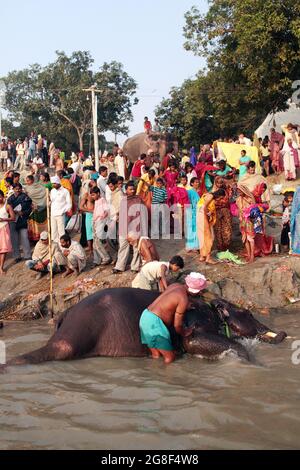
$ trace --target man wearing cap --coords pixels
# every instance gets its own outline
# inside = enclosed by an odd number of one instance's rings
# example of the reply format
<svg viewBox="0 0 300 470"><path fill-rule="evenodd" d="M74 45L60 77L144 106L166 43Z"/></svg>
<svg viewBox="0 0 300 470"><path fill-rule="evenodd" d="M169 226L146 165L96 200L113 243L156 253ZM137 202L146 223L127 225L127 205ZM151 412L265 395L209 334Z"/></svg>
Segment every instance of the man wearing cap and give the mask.
<svg viewBox="0 0 300 470"><path fill-rule="evenodd" d="M50 193L51 209L51 224L52 240L58 243L61 236L65 235L65 217L67 213L71 210L72 206L72 201L68 190L61 186L61 182L58 176L53 176L55 177L51 177L51 181L53 188Z"/></svg>
<svg viewBox="0 0 300 470"><path fill-rule="evenodd" d="M40 279L44 273L45 274L50 271L50 255L48 233L44 231L40 235L40 239L37 243L34 249L31 260L26 261L25 265L28 269L38 272L36 278ZM60 265L64 265L64 261L59 249L58 244L52 241L52 265L53 273L56 273L60 271Z"/></svg>
<svg viewBox="0 0 300 470"><path fill-rule="evenodd" d="M179 284L172 284L144 311L141 317L140 321L141 343L147 345L151 352L152 358L157 359L161 356L163 356L165 364L169 364L175 360L175 351L171 341L169 328L173 326L177 334L184 337L188 337L192 334L193 328L184 328L184 316L190 304L189 295L198 295L206 286L206 280L204 276L199 273L192 273L185 279L185 285Z"/></svg>

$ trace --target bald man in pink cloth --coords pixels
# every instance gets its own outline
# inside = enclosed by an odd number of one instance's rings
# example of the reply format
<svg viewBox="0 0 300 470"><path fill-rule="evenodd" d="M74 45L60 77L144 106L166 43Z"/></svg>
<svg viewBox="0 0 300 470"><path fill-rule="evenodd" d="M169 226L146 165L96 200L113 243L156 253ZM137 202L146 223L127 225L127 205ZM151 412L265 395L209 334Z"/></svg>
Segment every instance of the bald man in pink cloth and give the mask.
<svg viewBox="0 0 300 470"><path fill-rule="evenodd" d="M186 338L191 335L193 328L183 328L184 316L190 304L188 295L195 295L199 294L201 290L205 289L207 282L204 276L199 273L192 273L185 279L185 285L179 284L172 284L144 311L141 317L140 321L141 343L147 345L152 355L152 358L157 359L163 356L165 364L169 364L175 360L175 351L171 341L170 333L168 328L174 326L176 333Z"/></svg>

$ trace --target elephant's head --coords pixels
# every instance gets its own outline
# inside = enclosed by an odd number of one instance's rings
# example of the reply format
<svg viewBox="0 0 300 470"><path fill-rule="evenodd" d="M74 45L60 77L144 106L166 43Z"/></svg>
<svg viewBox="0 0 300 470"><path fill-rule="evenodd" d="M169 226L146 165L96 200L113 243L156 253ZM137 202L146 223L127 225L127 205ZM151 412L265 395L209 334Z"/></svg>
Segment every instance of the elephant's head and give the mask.
<svg viewBox="0 0 300 470"><path fill-rule="evenodd" d="M135 162L139 158L142 153L148 154L150 149L154 155L159 153L161 161L166 154L171 148L176 155L178 152L178 143L176 139L170 134L162 134L158 135L148 136L144 133L140 133L133 136L126 140L123 147L123 150L126 156L127 155L131 162Z"/></svg>
<svg viewBox="0 0 300 470"><path fill-rule="evenodd" d="M252 338L256 337L257 333L257 328L253 317L251 313L245 309L239 308L222 299L216 299L211 302L212 307L218 316L221 322L227 325L230 331L230 335L234 337L243 337Z"/></svg>
<svg viewBox="0 0 300 470"><path fill-rule="evenodd" d="M171 152L176 155L178 154L179 148L178 140L171 134L166 134L162 135L159 139L159 152L161 159L169 152Z"/></svg>
<svg viewBox="0 0 300 470"><path fill-rule="evenodd" d="M243 346L233 340L228 338L220 333L222 321L218 315L214 311L209 304L199 297L190 297L190 309L186 312L185 319L185 327L193 327L193 333L188 337L183 339L182 344L184 351L189 354L203 357L209 359L217 359L225 353L229 351L233 351L239 356L249 360L248 352Z"/></svg>
<svg viewBox="0 0 300 470"><path fill-rule="evenodd" d="M256 320L248 310L238 307L222 299L216 299L211 302L212 307L219 317L221 322L226 326L229 335L234 338L234 337L257 338L265 342L276 344L282 342L288 334L283 331L276 333L271 330L267 326Z"/></svg>
<svg viewBox="0 0 300 470"><path fill-rule="evenodd" d="M183 345L185 352L189 354L207 359L213 359L211 360L220 359L225 353L233 352L240 357L249 360L249 356L248 352L245 347L241 344L237 342L232 339L229 339L224 336L215 334L207 333L200 333L195 329L192 334L188 337L183 339Z"/></svg>
<svg viewBox="0 0 300 470"><path fill-rule="evenodd" d="M187 312L185 316L185 323L187 327L193 327L195 332L196 331L199 333L207 333L218 334L220 328L221 322L219 318L212 309L210 305L203 300L202 298L198 297L190 297L190 308Z"/></svg>

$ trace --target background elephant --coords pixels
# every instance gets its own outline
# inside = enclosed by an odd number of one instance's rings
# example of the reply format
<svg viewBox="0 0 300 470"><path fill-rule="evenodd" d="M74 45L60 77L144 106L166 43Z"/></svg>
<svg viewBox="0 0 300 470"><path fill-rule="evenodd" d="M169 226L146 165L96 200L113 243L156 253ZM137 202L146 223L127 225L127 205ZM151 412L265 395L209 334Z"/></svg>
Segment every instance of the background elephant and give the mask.
<svg viewBox="0 0 300 470"><path fill-rule="evenodd" d="M178 141L170 134L164 134L149 136L145 133L139 133L130 138L126 140L123 146L123 151L128 157L131 162L135 162L140 156L143 153L147 154L148 151L151 150L156 154L160 154L161 161L168 151L170 151L173 147L174 151L174 155L178 153Z"/></svg>

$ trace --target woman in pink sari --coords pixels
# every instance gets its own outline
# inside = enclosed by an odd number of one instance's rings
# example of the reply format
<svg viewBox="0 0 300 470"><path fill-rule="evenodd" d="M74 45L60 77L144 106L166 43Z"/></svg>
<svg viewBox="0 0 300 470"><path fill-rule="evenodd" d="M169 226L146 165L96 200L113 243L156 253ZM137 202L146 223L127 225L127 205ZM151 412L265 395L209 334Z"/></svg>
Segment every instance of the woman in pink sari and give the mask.
<svg viewBox="0 0 300 470"><path fill-rule="evenodd" d="M12 251L11 237L10 235L9 222L15 221L15 214L11 206L5 202L4 193L0 189L0 275L5 274L4 268L4 264L7 253L13 252Z"/></svg>
<svg viewBox="0 0 300 470"><path fill-rule="evenodd" d="M166 188L168 192L174 188L177 184L177 182L179 174L176 168L176 167L175 163L171 162L170 163L168 168L164 173L164 177L166 184Z"/></svg>
<svg viewBox="0 0 300 470"><path fill-rule="evenodd" d="M256 233L254 241L255 244L254 249L254 256L257 257L261 256L262 257L271 254L273 250L273 244L274 242L273 237L265 235L265 225L263 221L262 233ZM265 183L260 183L254 188L253 193L255 201L261 212L265 212L269 210L270 206L269 202L262 202L262 195L266 192L267 187Z"/></svg>
<svg viewBox="0 0 300 470"><path fill-rule="evenodd" d="M252 217L253 212L260 213L264 212L266 204L260 204L262 194L265 192L265 185L262 183L254 188L252 193L248 188L241 184L238 184L238 191L239 195L236 201L239 210L240 228L243 243L246 249L246 258L249 263L253 262L256 257L269 255L273 250L273 238L265 235L265 228L262 222L260 226L260 231L256 230L256 220ZM261 213L258 218L262 219Z"/></svg>
<svg viewBox="0 0 300 470"><path fill-rule="evenodd" d="M282 171L283 171L283 164L280 152L283 146L284 142L284 136L273 128L271 129L270 138L270 152L271 164L274 170L277 174Z"/></svg>

